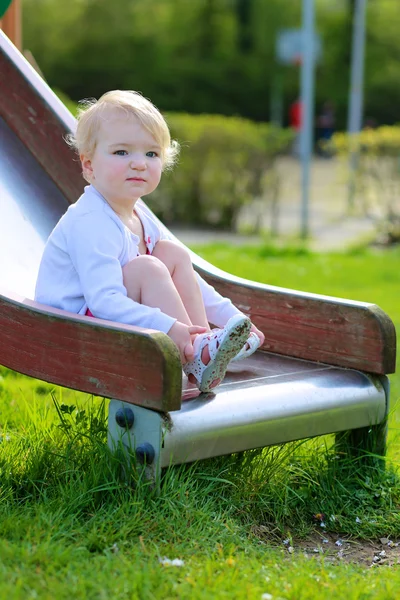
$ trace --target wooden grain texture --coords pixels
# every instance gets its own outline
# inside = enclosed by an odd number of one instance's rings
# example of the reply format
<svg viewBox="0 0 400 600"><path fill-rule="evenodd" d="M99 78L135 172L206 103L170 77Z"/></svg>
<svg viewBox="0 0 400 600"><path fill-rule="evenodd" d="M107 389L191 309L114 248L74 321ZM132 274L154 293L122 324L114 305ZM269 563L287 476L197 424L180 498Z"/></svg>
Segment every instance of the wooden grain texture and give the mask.
<svg viewBox="0 0 400 600"><path fill-rule="evenodd" d="M64 137L68 133L64 125L47 105L42 98L0 48L0 91L0 115L33 155L46 172L60 189L70 203L75 202L82 192L85 184L81 171L79 160L65 142Z"/></svg>
<svg viewBox="0 0 400 600"><path fill-rule="evenodd" d="M73 314L41 305L32 301L0 296L0 364L24 374L63 386L109 398L114 398L163 412L179 409L181 405L182 373L178 350L172 340L162 333Z"/></svg>
<svg viewBox="0 0 400 600"><path fill-rule="evenodd" d="M244 312L248 314L257 327L265 333L266 339L263 349L280 354L378 374L387 374L395 372L396 350L396 333L392 320L376 305L359 303L256 284L246 280L236 281L210 265L210 272L201 267L196 270L224 296L228 297Z"/></svg>

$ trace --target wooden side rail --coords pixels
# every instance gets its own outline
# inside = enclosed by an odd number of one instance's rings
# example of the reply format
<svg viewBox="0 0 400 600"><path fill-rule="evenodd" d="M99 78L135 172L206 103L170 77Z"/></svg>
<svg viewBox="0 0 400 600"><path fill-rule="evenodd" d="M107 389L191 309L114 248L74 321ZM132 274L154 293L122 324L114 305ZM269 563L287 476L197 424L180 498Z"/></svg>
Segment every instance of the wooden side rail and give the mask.
<svg viewBox="0 0 400 600"><path fill-rule="evenodd" d="M295 291L256 283L230 275L195 256L194 261L200 274L224 296L228 297L267 335L263 349L274 353L363 371L376 374L387 374L395 372L396 350L396 330L390 318L376 305Z"/></svg>
<svg viewBox="0 0 400 600"><path fill-rule="evenodd" d="M64 140L65 135L73 128L74 118L56 97L39 75L16 49L9 42L5 35L0 31L0 89L5 91L0 94L0 115L33 155L42 167L60 189L71 204L82 194L85 183L82 176L79 161ZM37 90L42 90L43 96ZM52 101L53 109L49 106ZM18 61L18 68L14 61Z"/></svg>
<svg viewBox="0 0 400 600"><path fill-rule="evenodd" d="M0 364L27 375L70 388L110 398L115 398L165 413L181 408L182 372L178 350L170 338L163 333L78 315L45 306L35 302L14 297L0 295Z"/></svg>

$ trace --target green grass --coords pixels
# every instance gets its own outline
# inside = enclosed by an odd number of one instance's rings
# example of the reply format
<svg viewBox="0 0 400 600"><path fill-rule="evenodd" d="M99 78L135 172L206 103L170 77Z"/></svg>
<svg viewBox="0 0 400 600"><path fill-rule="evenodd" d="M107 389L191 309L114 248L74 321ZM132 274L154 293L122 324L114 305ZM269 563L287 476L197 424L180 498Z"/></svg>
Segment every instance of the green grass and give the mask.
<svg viewBox="0 0 400 600"><path fill-rule="evenodd" d="M110 455L106 446L106 402L48 384L2 369L0 384L0 598L14 599L27 598L182 599L235 598L258 599L269 593L274 599L343 598L350 600L374 598L397 599L400 582L400 570L386 565L396 561L394 548L387 564L369 569L373 554L368 542L386 536L395 542L400 540L400 482L397 472L400 461L399 427L400 413L395 404L400 394L399 374L391 377L393 407L390 418L388 465L385 473L338 459L328 437L170 468L164 473L161 493L158 497L133 469L130 480L121 480L121 459ZM400 325L400 307L398 301L400 251L360 252L344 255L313 255L304 251L216 246L196 249L205 258L224 269L244 277L276 285L377 303ZM334 541L339 537L353 543L355 564L339 557ZM170 566L159 561L164 558L184 560L184 566ZM362 549L369 551L370 560L361 561ZM324 552L313 553L317 544Z"/></svg>

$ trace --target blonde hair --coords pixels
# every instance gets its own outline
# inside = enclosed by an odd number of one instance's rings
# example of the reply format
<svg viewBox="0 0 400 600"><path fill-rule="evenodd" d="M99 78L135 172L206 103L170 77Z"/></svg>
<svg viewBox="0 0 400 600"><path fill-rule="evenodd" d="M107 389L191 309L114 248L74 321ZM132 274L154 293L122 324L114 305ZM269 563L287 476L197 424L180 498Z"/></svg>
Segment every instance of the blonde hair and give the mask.
<svg viewBox="0 0 400 600"><path fill-rule="evenodd" d="M79 153L92 157L96 147L97 135L101 121L105 120L111 112L118 111L124 112L126 116L133 115L138 118L140 122L150 133L161 147L161 156L164 169L172 168L179 153L179 143L171 138L168 126L164 118L160 112L151 102L136 91L114 90L104 94L98 99L89 99L81 102L82 106L78 111L77 120L77 126L75 134L69 134L66 138L67 143Z"/></svg>

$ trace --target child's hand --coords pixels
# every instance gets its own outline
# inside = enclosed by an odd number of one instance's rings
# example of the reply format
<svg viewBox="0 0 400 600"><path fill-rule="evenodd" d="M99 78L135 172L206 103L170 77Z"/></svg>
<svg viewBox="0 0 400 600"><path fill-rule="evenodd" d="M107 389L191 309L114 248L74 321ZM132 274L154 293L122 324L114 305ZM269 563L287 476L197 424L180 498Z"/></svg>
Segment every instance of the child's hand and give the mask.
<svg viewBox="0 0 400 600"><path fill-rule="evenodd" d="M194 355L192 337L198 334L204 333L208 330L204 327L196 326L189 326L177 321L171 328L168 333L168 335L174 342L177 346L180 354L182 365L194 359Z"/></svg>
<svg viewBox="0 0 400 600"><path fill-rule="evenodd" d="M254 332L259 338L261 342L260 346L261 345L262 346L265 340L265 336L253 323L250 330L250 332Z"/></svg>

